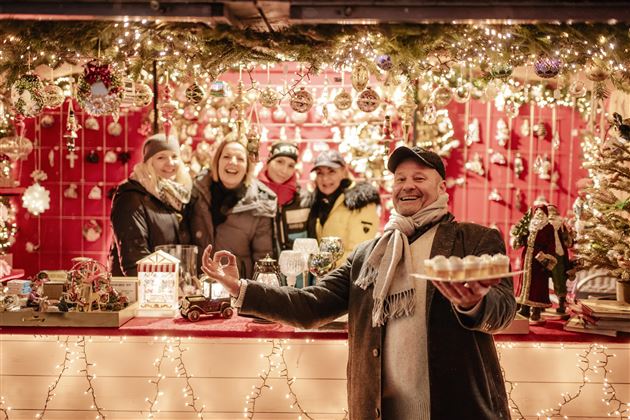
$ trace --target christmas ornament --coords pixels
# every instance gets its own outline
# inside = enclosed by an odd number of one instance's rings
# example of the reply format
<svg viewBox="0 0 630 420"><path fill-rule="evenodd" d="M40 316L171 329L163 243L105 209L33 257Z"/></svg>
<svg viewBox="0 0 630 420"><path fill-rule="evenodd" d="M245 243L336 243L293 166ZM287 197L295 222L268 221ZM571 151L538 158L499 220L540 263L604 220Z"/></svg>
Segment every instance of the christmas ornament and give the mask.
<svg viewBox="0 0 630 420"><path fill-rule="evenodd" d="M500 146L505 147L510 137L507 123L501 117L497 122L496 129L496 133L495 137L497 142Z"/></svg>
<svg viewBox="0 0 630 420"><path fill-rule="evenodd" d="M517 117L519 115L520 105L515 102L515 101L511 99L506 101L504 108L505 108L505 112L508 117L512 119Z"/></svg>
<svg viewBox="0 0 630 420"><path fill-rule="evenodd" d="M551 162L546 154L543 156L538 155L535 159L533 166L533 171L538 175L539 179L544 180L551 180Z"/></svg>
<svg viewBox="0 0 630 420"><path fill-rule="evenodd" d="M561 140L560 142L559 132L557 131L556 130L552 136L552 138L551 145L553 150L559 150L560 144Z"/></svg>
<svg viewBox="0 0 630 420"><path fill-rule="evenodd" d="M8 155L4 154L0 154L0 187L9 188L16 187L17 183L12 176L12 162Z"/></svg>
<svg viewBox="0 0 630 420"><path fill-rule="evenodd" d="M85 120L85 125L86 129L97 131L100 129L100 125L98 121L95 117L91 116Z"/></svg>
<svg viewBox="0 0 630 420"><path fill-rule="evenodd" d="M376 59L376 63L377 67L384 71L388 71L392 69L393 65L392 61L391 56L387 55L378 55Z"/></svg>
<svg viewBox="0 0 630 420"><path fill-rule="evenodd" d="M24 160L31 153L33 149L33 145L31 141L25 137L12 136L10 137L4 137L0 139L0 154L7 155L13 162L19 159Z"/></svg>
<svg viewBox="0 0 630 420"><path fill-rule="evenodd" d="M78 137L77 131L82 127L77 123L73 107L73 102L71 98L68 102L68 113L66 125L66 132L63 136L66 142L66 147L69 152L73 152L76 148L76 140Z"/></svg>
<svg viewBox="0 0 630 420"><path fill-rule="evenodd" d="M101 238L102 232L102 228L98 222L93 219L91 219L83 225L82 232L84 239L89 242L94 242Z"/></svg>
<svg viewBox="0 0 630 420"><path fill-rule="evenodd" d="M290 118L291 122L298 125L304 124L308 119L308 113L296 112L292 112Z"/></svg>
<svg viewBox="0 0 630 420"><path fill-rule="evenodd" d="M525 200L525 196L521 189L516 189L515 193L514 204L515 209L520 213L524 213L526 210ZM510 228L510 232L514 231Z"/></svg>
<svg viewBox="0 0 630 420"><path fill-rule="evenodd" d="M48 84L43 88L44 102L44 107L52 109L59 107L65 100L65 96L62 88L57 85L53 84Z"/></svg>
<svg viewBox="0 0 630 420"><path fill-rule="evenodd" d="M448 110L440 110L435 112L435 120L433 124L428 124L423 121L416 122L416 133L417 145L424 148L429 149L441 156L448 157L453 149L457 148L460 143L454 136L453 124L449 116Z"/></svg>
<svg viewBox="0 0 630 420"><path fill-rule="evenodd" d="M135 107L142 108L148 106L153 100L154 95L152 90L150 86L145 83L135 83L134 87L135 91L133 103Z"/></svg>
<svg viewBox="0 0 630 420"><path fill-rule="evenodd" d="M172 125L172 115L177 109L177 105L171 98L170 78L167 76L166 80L166 84L164 88L164 100L160 107L161 118L163 123L163 128L166 138L170 137L170 132Z"/></svg>
<svg viewBox="0 0 630 420"><path fill-rule="evenodd" d="M112 122L108 124L107 129L108 134L112 136L119 136L122 132L122 125L118 122Z"/></svg>
<svg viewBox="0 0 630 420"><path fill-rule="evenodd" d="M10 203L10 198L6 196L0 196L0 253L4 254L15 243L17 230L16 217L15 207Z"/></svg>
<svg viewBox="0 0 630 420"><path fill-rule="evenodd" d="M102 190L97 184L90 189L89 195L88 193L88 198L92 200L100 200L102 197Z"/></svg>
<svg viewBox="0 0 630 420"><path fill-rule="evenodd" d="M277 106L280 102L279 94L275 89L271 87L267 87L259 96L259 101L263 107L268 108L273 108Z"/></svg>
<svg viewBox="0 0 630 420"><path fill-rule="evenodd" d="M51 149L48 154L48 156L49 164L51 168L54 167L55 163L56 151L55 149ZM58 148L57 149L58 151Z"/></svg>
<svg viewBox="0 0 630 420"><path fill-rule="evenodd" d="M193 104L198 104L204 100L206 95L205 91L197 82L193 82L191 85L186 88L185 94L187 101Z"/></svg>
<svg viewBox="0 0 630 420"><path fill-rule="evenodd" d="M491 101L495 99L495 98L501 90L499 86L501 82L499 80L495 80L493 79L488 82L483 93L484 96L487 101Z"/></svg>
<svg viewBox="0 0 630 420"><path fill-rule="evenodd" d="M498 79L503 80L509 78L513 72L513 68L510 64L506 63L500 63L498 64L494 64L490 67L489 72L489 76L494 79Z"/></svg>
<svg viewBox="0 0 630 420"><path fill-rule="evenodd" d="M77 94L77 98L81 107L89 114L96 116L107 115L118 112L123 98L123 85L121 80L110 64L102 62L98 60L93 60L84 65L84 73L79 79Z"/></svg>
<svg viewBox="0 0 630 420"><path fill-rule="evenodd" d="M429 103L425 105L423 112L422 120L427 124L434 124L437 120L437 111L435 106L433 103Z"/></svg>
<svg viewBox="0 0 630 420"><path fill-rule="evenodd" d="M24 191L22 198L22 206L30 213L35 216L39 215L50 208L50 192L43 187L37 182L35 182Z"/></svg>
<svg viewBox="0 0 630 420"><path fill-rule="evenodd" d="M563 64L561 59L542 55L537 58L534 64L534 70L537 76L543 78L552 78L557 76L560 72L562 68Z"/></svg>
<svg viewBox="0 0 630 420"><path fill-rule="evenodd" d="M357 99L357 105L360 110L366 113L370 113L377 109L380 103L380 97L372 88L368 88L360 93Z"/></svg>
<svg viewBox="0 0 630 420"><path fill-rule="evenodd" d="M465 170L472 172L480 176L484 176L485 172L483 165L482 159L479 153L475 153L471 160L467 161L464 165Z"/></svg>
<svg viewBox="0 0 630 420"><path fill-rule="evenodd" d="M77 184L73 183L72 183L68 185L68 187L64 190L63 194L65 198L74 199L78 198L78 194L77 189L78 188Z"/></svg>
<svg viewBox="0 0 630 420"><path fill-rule="evenodd" d="M603 63L591 61L585 66L584 72L587 78L588 79L595 82L602 82L606 80L610 76L610 72L606 69Z"/></svg>
<svg viewBox="0 0 630 420"><path fill-rule="evenodd" d="M340 93L335 96L334 100L334 104L337 109L342 111L347 109L351 107L352 101L352 97L350 93L344 90L343 89Z"/></svg>
<svg viewBox="0 0 630 420"><path fill-rule="evenodd" d="M541 122L537 123L533 128L535 136L539 139L545 139L547 136L548 132L545 124Z"/></svg>
<svg viewBox="0 0 630 420"><path fill-rule="evenodd" d="M521 124L519 131L520 131L521 136L525 137L529 136L530 132L530 127L529 120L525 119Z"/></svg>
<svg viewBox="0 0 630 420"><path fill-rule="evenodd" d="M86 159L85 157L87 163L96 164L98 163L100 159L98 154L96 150L92 150L86 155Z"/></svg>
<svg viewBox="0 0 630 420"><path fill-rule="evenodd" d="M503 198L499 192L497 188L493 188L491 192L489 193L488 198L491 201L499 202L503 202Z"/></svg>
<svg viewBox="0 0 630 420"><path fill-rule="evenodd" d="M79 156L76 154L74 150L70 150L68 154L67 154L65 158L69 161L69 165L71 169L75 167L75 164L76 158L77 160Z"/></svg>
<svg viewBox="0 0 630 420"><path fill-rule="evenodd" d="M577 80L572 82L569 88L569 93L572 97L577 98L581 98L587 95L587 89L585 85L582 81Z"/></svg>
<svg viewBox="0 0 630 420"><path fill-rule="evenodd" d="M53 115L49 114L46 114L41 117L40 122L40 126L43 128L49 128L53 126L55 121L55 119Z"/></svg>
<svg viewBox="0 0 630 420"><path fill-rule="evenodd" d="M307 91L303 87L300 90L294 93L291 97L290 102L290 106L295 112L304 113L308 112L311 108L313 104L313 96Z"/></svg>
<svg viewBox="0 0 630 420"><path fill-rule="evenodd" d="M468 83L463 85L456 88L453 95L453 99L458 103L465 103L469 101L471 97L471 87Z"/></svg>
<svg viewBox="0 0 630 420"><path fill-rule="evenodd" d="M38 75L32 74L24 74L11 86L11 102L17 114L26 117L32 117L38 115L43 109L45 105L43 85Z"/></svg>
<svg viewBox="0 0 630 420"><path fill-rule="evenodd" d="M451 89L445 86L442 86L435 89L432 94L431 97L432 102L439 108L443 108L447 106L451 101L453 96Z"/></svg>
<svg viewBox="0 0 630 420"><path fill-rule="evenodd" d="M513 165L514 172L517 178L521 178L521 177L525 172L525 167L524 162L520 153L517 152L514 158Z"/></svg>
<svg viewBox="0 0 630 420"><path fill-rule="evenodd" d="M490 155L490 162L493 164L502 165L506 165L506 160L502 153L498 151L495 152Z"/></svg>
<svg viewBox="0 0 630 420"><path fill-rule="evenodd" d="M362 63L356 63L352 69L351 78L353 88L357 91L363 91L366 87L368 83L369 79L369 73L368 69L366 65Z"/></svg>
<svg viewBox="0 0 630 420"><path fill-rule="evenodd" d="M123 151L118 153L118 160L119 160L121 164L125 164L129 162L131 158L131 153L127 151Z"/></svg>
<svg viewBox="0 0 630 420"><path fill-rule="evenodd" d="M226 97L227 83L223 81L216 80L211 83L210 90L210 95L214 97L221 98Z"/></svg>
<svg viewBox="0 0 630 420"><path fill-rule="evenodd" d="M474 118L469 124L467 128L466 139L466 144L469 146L475 143L480 142L480 126L478 118Z"/></svg>

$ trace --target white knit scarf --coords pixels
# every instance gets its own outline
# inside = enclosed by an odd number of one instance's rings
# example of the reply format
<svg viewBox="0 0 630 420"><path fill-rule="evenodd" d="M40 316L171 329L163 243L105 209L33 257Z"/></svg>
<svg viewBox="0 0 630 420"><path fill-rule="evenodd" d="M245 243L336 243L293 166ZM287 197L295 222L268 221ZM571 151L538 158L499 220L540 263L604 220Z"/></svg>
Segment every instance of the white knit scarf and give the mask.
<svg viewBox="0 0 630 420"><path fill-rule="evenodd" d="M355 283L359 287L365 290L369 285L374 285L373 297L372 326L383 326L388 319L393 319L413 314L415 303L415 289L410 275L412 271L411 253L408 239L417 229L440 220L448 212L448 194L444 193L439 196L437 200L410 217L401 216L392 212L389 220L385 227L383 236L379 240L366 260Z"/></svg>

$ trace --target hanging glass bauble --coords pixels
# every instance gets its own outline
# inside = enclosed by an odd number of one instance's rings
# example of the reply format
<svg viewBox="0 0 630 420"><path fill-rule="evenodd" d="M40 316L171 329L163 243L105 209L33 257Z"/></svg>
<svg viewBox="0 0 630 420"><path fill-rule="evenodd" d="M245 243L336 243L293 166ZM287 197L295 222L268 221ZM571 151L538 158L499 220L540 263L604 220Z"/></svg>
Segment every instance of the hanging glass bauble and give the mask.
<svg viewBox="0 0 630 420"><path fill-rule="evenodd" d="M557 76L560 72L562 68L563 64L561 59L559 58L550 57L545 55L540 55L534 64L534 70L537 76L543 78L552 78Z"/></svg>
<svg viewBox="0 0 630 420"><path fill-rule="evenodd" d="M510 64L506 63L500 63L498 64L494 64L490 66L489 73L492 78L497 79L501 79L501 80L509 78L512 74L513 68Z"/></svg>
<svg viewBox="0 0 630 420"><path fill-rule="evenodd" d="M432 96L432 100L435 105L439 108L443 108L447 106L451 101L453 96L451 89L445 86L440 86L433 91Z"/></svg>
<svg viewBox="0 0 630 420"><path fill-rule="evenodd" d="M198 104L203 101L206 95L205 91L200 85L195 82L194 81L191 85L186 88L185 94L187 101L193 104Z"/></svg>
<svg viewBox="0 0 630 420"><path fill-rule="evenodd" d="M464 85L460 86L455 89L453 94L453 98L456 102L461 103L465 103L469 101L471 96L471 87L468 83Z"/></svg>
<svg viewBox="0 0 630 420"><path fill-rule="evenodd" d="M49 114L44 114L40 119L40 126L43 128L49 128L53 126L55 121L55 119L53 115Z"/></svg>
<svg viewBox="0 0 630 420"><path fill-rule="evenodd" d="M392 69L393 65L392 61L391 56L387 55L383 54L385 55L378 55L376 59L376 63L377 67L384 71L388 71Z"/></svg>
<svg viewBox="0 0 630 420"><path fill-rule="evenodd" d="M602 66L591 62L586 66L584 71L587 78L588 79L595 82L601 82L607 79L610 75L609 71Z"/></svg>
<svg viewBox="0 0 630 420"><path fill-rule="evenodd" d="M374 112L372 111L376 110L380 103L380 98L378 94L371 88L367 88L367 89L360 93L357 99L357 105L360 110L367 113Z"/></svg>
<svg viewBox="0 0 630 420"><path fill-rule="evenodd" d="M32 74L23 74L11 87L11 102L17 113L26 117L32 117L38 115L42 110L45 105L43 85L38 75Z"/></svg>
<svg viewBox="0 0 630 420"><path fill-rule="evenodd" d="M539 139L543 139L547 137L548 132L546 127L544 123L540 122L533 127L534 133Z"/></svg>
<svg viewBox="0 0 630 420"><path fill-rule="evenodd" d="M351 76L352 84L353 88L358 91L364 90L368 83L369 79L369 73L368 69L366 65L362 63L356 63L353 68Z"/></svg>
<svg viewBox="0 0 630 420"><path fill-rule="evenodd" d="M210 90L210 95L214 97L221 97L221 98L226 96L227 86L226 82L217 80L216 80L211 83Z"/></svg>
<svg viewBox="0 0 630 420"><path fill-rule="evenodd" d="M313 97L310 92L306 91L303 87L300 90L296 92L291 96L290 103L291 108L296 112L304 113L309 111L313 104Z"/></svg>
<svg viewBox="0 0 630 420"><path fill-rule="evenodd" d="M88 114L96 116L109 115L119 111L120 106L122 102L123 90L122 81L111 65L97 60L93 60L84 65L84 72L79 79L77 93L77 98L80 105Z"/></svg>
<svg viewBox="0 0 630 420"><path fill-rule="evenodd" d="M272 113L272 121L277 123L284 122L285 122L287 115L284 109L280 106L277 106Z"/></svg>
<svg viewBox="0 0 630 420"><path fill-rule="evenodd" d="M44 97L44 104L46 108L54 109L60 106L65 100L65 96L62 88L54 84L49 84L44 87L43 91Z"/></svg>
<svg viewBox="0 0 630 420"><path fill-rule="evenodd" d="M133 102L134 106L141 108L148 106L152 102L153 98L153 92L150 86L145 83L137 83L135 86L135 94Z"/></svg>
<svg viewBox="0 0 630 420"><path fill-rule="evenodd" d="M350 93L344 90L343 89L340 93L335 96L334 100L334 104L337 109L342 111L347 109L351 107L352 101L352 97Z"/></svg>
<svg viewBox="0 0 630 420"><path fill-rule="evenodd" d="M4 137L0 139L0 153L8 156L11 160L15 161L19 159L24 159L32 152L33 148L33 144L28 138L24 137L14 136L9 137Z"/></svg>
<svg viewBox="0 0 630 420"><path fill-rule="evenodd" d="M273 108L279 104L280 100L278 92L272 87L268 87L261 92L259 97L259 101L262 106L266 108Z"/></svg>
<svg viewBox="0 0 630 420"><path fill-rule="evenodd" d="M40 184L36 182L24 191L22 198L22 206L30 213L37 216L50 208L50 192L40 185Z"/></svg>
<svg viewBox="0 0 630 420"><path fill-rule="evenodd" d="M572 97L576 98L580 98L584 97L587 93L587 89L585 85L582 81L577 80L573 82L572 82L569 88L569 93Z"/></svg>

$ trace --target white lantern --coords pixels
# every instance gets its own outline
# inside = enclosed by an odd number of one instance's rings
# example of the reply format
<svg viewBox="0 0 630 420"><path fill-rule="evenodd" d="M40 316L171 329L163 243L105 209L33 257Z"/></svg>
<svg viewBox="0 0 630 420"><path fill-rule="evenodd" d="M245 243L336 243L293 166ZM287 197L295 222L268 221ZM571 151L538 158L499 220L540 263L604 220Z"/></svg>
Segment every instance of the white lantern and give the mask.
<svg viewBox="0 0 630 420"><path fill-rule="evenodd" d="M170 317L176 315L178 309L179 259L163 251L159 250L142 259L137 262L139 286L139 306L136 316L142 316Z"/></svg>

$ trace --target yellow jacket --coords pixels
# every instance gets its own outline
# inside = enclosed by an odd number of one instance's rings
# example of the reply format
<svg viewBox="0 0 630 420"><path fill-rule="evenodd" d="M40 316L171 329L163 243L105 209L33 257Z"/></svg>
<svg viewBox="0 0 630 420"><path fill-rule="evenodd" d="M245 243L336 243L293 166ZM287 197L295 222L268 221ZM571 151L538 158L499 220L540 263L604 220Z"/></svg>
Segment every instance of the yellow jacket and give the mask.
<svg viewBox="0 0 630 420"><path fill-rule="evenodd" d="M335 202L324 225L321 225L319 219L315 222L315 230L318 241L323 237L332 236L341 237L344 248L344 256L337 262L337 266L344 262L349 254L359 243L375 238L380 230L380 220L377 203L381 203L377 188L366 182L354 183L341 194Z"/></svg>

